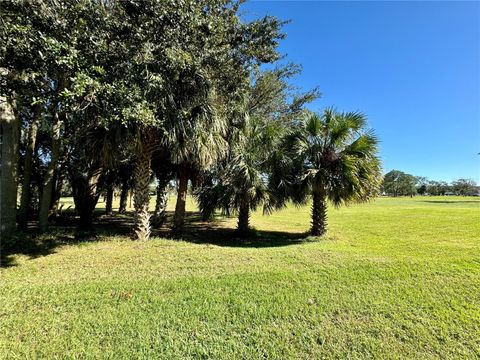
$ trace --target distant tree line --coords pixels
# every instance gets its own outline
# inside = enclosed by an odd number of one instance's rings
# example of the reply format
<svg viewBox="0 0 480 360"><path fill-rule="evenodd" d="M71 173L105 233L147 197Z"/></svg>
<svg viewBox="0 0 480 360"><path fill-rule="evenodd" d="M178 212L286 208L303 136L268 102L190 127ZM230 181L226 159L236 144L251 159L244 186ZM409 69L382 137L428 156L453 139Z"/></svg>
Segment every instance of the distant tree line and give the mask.
<svg viewBox="0 0 480 360"><path fill-rule="evenodd" d="M450 182L431 180L425 177L408 174L398 170L392 170L384 176L382 187L382 193L389 196L404 196L425 195L433 195L431 196L446 195L475 196L479 195L480 189L476 182L470 179L460 179Z"/></svg>

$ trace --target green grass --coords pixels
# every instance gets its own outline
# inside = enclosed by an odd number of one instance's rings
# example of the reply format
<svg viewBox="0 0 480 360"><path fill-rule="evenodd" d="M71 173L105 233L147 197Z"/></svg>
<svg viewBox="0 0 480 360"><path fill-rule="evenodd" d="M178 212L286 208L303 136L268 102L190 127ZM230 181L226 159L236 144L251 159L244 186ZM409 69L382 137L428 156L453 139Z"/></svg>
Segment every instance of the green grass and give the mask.
<svg viewBox="0 0 480 360"><path fill-rule="evenodd" d="M0 358L163 358L167 359L204 358L222 359L405 358L480 358L480 202L478 198L443 197L433 198L381 198L371 203L329 210L329 232L325 238L298 238L309 226L309 209L292 207L267 217L255 213L252 220L259 237L245 241L230 241L228 228L235 227L235 219L219 219L216 233L227 238L209 241L208 234L191 224L189 242L155 238L147 243L134 242L123 236L104 236L94 241L74 242L72 229L53 230L44 240L65 245L51 246L48 252L33 255L11 254L9 267L1 268L0 303Z"/></svg>

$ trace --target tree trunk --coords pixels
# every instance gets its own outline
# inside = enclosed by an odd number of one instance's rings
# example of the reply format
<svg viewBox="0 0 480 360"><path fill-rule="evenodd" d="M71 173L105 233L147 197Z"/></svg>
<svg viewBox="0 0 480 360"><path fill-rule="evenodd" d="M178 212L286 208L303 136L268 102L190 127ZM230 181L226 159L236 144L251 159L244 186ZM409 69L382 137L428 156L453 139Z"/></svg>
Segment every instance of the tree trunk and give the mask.
<svg viewBox="0 0 480 360"><path fill-rule="evenodd" d="M20 205L18 217L19 225L20 229L26 229L29 215L30 190L33 164L33 159L35 151L36 140L41 111L41 106L36 104L34 111L34 115L29 129L24 163L24 170Z"/></svg>
<svg viewBox="0 0 480 360"><path fill-rule="evenodd" d="M95 207L98 200L98 196L90 196L85 197L82 202L82 206L78 210L79 215L80 217L77 229L82 232L88 232L93 231L93 216Z"/></svg>
<svg viewBox="0 0 480 360"><path fill-rule="evenodd" d="M58 161L60 149L60 131L62 123L59 116L58 111L56 111L53 118L52 139L51 158L43 181L39 212L39 227L41 232L47 231L48 225L48 220L50 207L52 200L54 181L54 176Z"/></svg>
<svg viewBox="0 0 480 360"><path fill-rule="evenodd" d="M106 215L111 215L113 212L113 200L114 190L112 182L107 184L106 195L106 207L105 211Z"/></svg>
<svg viewBox="0 0 480 360"><path fill-rule="evenodd" d="M156 204L152 222L155 227L161 227L166 219L166 210L168 199L168 187L169 179L165 177L161 177L157 177L158 182L156 190Z"/></svg>
<svg viewBox="0 0 480 360"><path fill-rule="evenodd" d="M20 125L19 118L16 116L14 106L16 104L5 97L0 97L0 152L1 156L0 161L0 240L7 236L12 235L16 228L17 183L18 167L18 149Z"/></svg>
<svg viewBox="0 0 480 360"><path fill-rule="evenodd" d="M209 208L207 208L206 207L202 209L202 214L201 212L203 222L212 222L215 216L215 210L217 210L213 207Z"/></svg>
<svg viewBox="0 0 480 360"><path fill-rule="evenodd" d="M120 203L118 212L119 214L123 214L126 213L127 204L129 187L127 181L124 181L122 184L121 192L120 197Z"/></svg>
<svg viewBox="0 0 480 360"><path fill-rule="evenodd" d="M239 208L239 211L237 227L237 233L240 235L244 235L248 234L249 230L249 226L250 210L248 201L242 201Z"/></svg>
<svg viewBox="0 0 480 360"><path fill-rule="evenodd" d="M311 234L315 236L319 236L323 235L326 231L327 219L327 207L326 198L324 194L318 191L313 192L312 217L312 221Z"/></svg>
<svg viewBox="0 0 480 360"><path fill-rule="evenodd" d="M173 233L180 235L183 231L185 220L186 200L188 185L188 173L187 168L185 164L181 164L179 168L178 186L177 193L177 198L175 210L173 228Z"/></svg>
<svg viewBox="0 0 480 360"><path fill-rule="evenodd" d="M155 143L153 135L147 133L142 136L142 143L139 147L135 167L134 174L135 178L134 195L135 221L135 231L136 239L141 240L148 240L151 232L149 206L149 187L151 175L151 162L152 154L155 148Z"/></svg>
<svg viewBox="0 0 480 360"><path fill-rule="evenodd" d="M62 162L62 164L56 173L56 177L54 190L52 196L52 200L49 212L52 216L56 216L58 208L59 203L63 189L63 185L65 176L65 166Z"/></svg>
<svg viewBox="0 0 480 360"><path fill-rule="evenodd" d="M58 160L58 167L55 173L52 190L52 196L49 211L49 215L48 219L50 220L56 216L61 196L63 189L64 180L66 175L66 169L68 161L67 154L64 154L63 160Z"/></svg>
<svg viewBox="0 0 480 360"><path fill-rule="evenodd" d="M91 170L87 176L76 174L72 177L72 186L75 208L80 217L78 228L79 231L93 231L93 218L94 210L99 198L98 185L102 172L101 167L96 167Z"/></svg>

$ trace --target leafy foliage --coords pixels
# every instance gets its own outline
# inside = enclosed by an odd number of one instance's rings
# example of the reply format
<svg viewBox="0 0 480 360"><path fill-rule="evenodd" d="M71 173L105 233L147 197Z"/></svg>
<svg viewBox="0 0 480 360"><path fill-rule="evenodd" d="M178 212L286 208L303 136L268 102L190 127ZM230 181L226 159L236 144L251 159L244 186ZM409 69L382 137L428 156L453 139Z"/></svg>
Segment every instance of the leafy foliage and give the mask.
<svg viewBox="0 0 480 360"><path fill-rule="evenodd" d="M415 195L417 191L416 188L417 179L412 175L404 173L398 170L393 170L385 174L383 181L383 191L387 194L394 196L411 196Z"/></svg>
<svg viewBox="0 0 480 360"><path fill-rule="evenodd" d="M313 114L309 116L298 125L298 131L293 134L290 141L292 153L296 161L297 166L301 166L302 170L301 174L298 178L295 190L299 192L292 197L298 202L303 202L310 193L321 192L336 206L353 202L360 202L368 200L378 193L381 179L381 165L377 154L378 150L378 141L373 131L366 128L366 118L363 114L355 112L338 112L332 108L327 108L321 115Z"/></svg>

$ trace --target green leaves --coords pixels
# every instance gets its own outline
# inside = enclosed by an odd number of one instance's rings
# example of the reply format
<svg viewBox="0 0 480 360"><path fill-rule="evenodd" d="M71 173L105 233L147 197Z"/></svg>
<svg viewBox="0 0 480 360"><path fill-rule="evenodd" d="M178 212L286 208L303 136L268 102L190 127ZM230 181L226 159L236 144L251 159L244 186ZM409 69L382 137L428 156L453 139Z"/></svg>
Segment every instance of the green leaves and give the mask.
<svg viewBox="0 0 480 360"><path fill-rule="evenodd" d="M314 137L319 136L321 133L322 125L322 119L316 114L314 114L308 118L305 127L308 135Z"/></svg>
<svg viewBox="0 0 480 360"><path fill-rule="evenodd" d="M151 105L146 102L136 102L130 107L125 107L122 112L123 117L127 121L135 122L142 125L146 127L158 125L154 110L152 109Z"/></svg>
<svg viewBox="0 0 480 360"><path fill-rule="evenodd" d="M302 202L311 191L323 192L336 206L353 201L365 201L378 192L381 179L381 169L377 146L378 140L372 130L366 129L366 118L363 114L356 112L338 112L332 108L326 108L322 114L313 114L306 118L290 144L291 155L296 164L291 169L296 169L301 173L291 175L299 186L292 185L296 192L292 197L296 202Z"/></svg>

